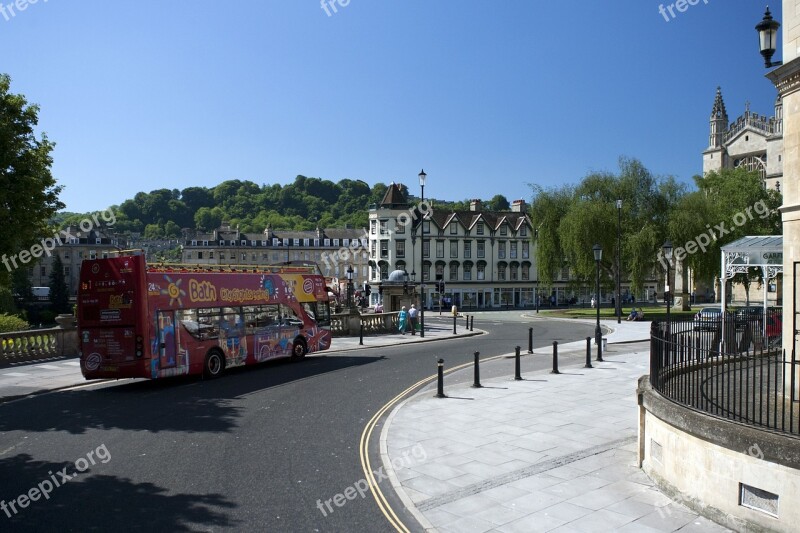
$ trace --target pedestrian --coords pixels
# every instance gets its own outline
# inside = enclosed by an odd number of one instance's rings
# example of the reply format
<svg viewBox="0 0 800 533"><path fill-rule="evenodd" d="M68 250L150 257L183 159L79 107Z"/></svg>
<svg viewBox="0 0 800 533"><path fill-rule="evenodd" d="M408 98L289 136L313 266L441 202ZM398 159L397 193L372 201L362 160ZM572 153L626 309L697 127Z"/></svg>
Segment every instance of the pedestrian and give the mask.
<svg viewBox="0 0 800 533"><path fill-rule="evenodd" d="M414 303L409 310L408 314L412 335L415 335L416 331L418 316L418 311Z"/></svg>
<svg viewBox="0 0 800 533"><path fill-rule="evenodd" d="M399 330L402 335L405 335L406 326L407 318L408 314L404 305L401 309L398 316L399 322Z"/></svg>

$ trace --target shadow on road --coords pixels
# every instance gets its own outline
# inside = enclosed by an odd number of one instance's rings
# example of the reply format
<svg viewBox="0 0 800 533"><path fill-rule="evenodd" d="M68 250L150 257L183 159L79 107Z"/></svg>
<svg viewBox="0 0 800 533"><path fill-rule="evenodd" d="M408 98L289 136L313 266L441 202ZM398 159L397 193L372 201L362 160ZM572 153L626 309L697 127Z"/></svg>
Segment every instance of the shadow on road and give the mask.
<svg viewBox="0 0 800 533"><path fill-rule="evenodd" d="M66 475L72 475L77 467L72 463L56 463L34 460L27 453L0 459L0 477L3 481L2 495L4 507L0 512L0 531L108 531L140 528L155 531L195 531L200 527L206 530L237 526L237 522L219 510L236 507L221 494L169 494L167 490L151 483L134 483L129 479L99 474L89 475L94 470L102 470L100 462L66 482L60 473L63 468ZM31 494L37 501L22 501L24 508L20 507L19 496ZM47 492L47 498L43 498L43 491Z"/></svg>
<svg viewBox="0 0 800 533"><path fill-rule="evenodd" d="M233 369L219 379L179 378L150 381L138 381L92 389L65 391L31 398L24 401L0 406L0 432L20 431L29 432L45 432L64 431L74 434L81 434L91 429L123 429L127 430L205 432L229 432L235 429L240 409L235 404L238 398L267 389L285 386L326 374L382 361L384 357L346 356L339 355L335 357L318 356L295 362L287 360L271 362L254 367Z"/></svg>

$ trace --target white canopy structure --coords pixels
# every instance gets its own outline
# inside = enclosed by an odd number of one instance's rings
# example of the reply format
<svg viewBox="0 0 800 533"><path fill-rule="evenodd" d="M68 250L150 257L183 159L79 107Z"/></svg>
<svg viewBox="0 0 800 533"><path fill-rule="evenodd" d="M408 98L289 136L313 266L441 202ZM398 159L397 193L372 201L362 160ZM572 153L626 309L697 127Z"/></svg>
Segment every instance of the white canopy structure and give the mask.
<svg viewBox="0 0 800 533"><path fill-rule="evenodd" d="M749 268L761 268L763 276L763 300L764 314L767 310L767 289L769 282L783 272L783 255L782 236L748 236L723 246L721 250L721 299L722 309L725 310L727 305L726 282L739 273L747 273Z"/></svg>

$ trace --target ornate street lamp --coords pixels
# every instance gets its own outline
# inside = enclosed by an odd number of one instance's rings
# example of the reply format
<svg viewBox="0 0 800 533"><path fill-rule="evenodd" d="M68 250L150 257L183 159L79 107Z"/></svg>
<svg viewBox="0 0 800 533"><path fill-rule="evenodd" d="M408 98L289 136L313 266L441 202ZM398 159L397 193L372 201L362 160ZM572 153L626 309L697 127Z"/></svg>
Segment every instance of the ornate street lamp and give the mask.
<svg viewBox="0 0 800 533"><path fill-rule="evenodd" d="M425 302L426 296L424 271L425 273L424 260L424 246L425 242L424 233L424 225L425 215L427 215L427 208L419 224L420 232L421 251L420 254L421 267L420 300L419 318L420 326L420 337L424 339L425 329L424 315L425 307ZM427 176L423 168L418 175L421 189L421 195L420 204L424 204L424 188Z"/></svg>
<svg viewBox="0 0 800 533"><path fill-rule="evenodd" d="M598 355L597 360L602 362L602 333L600 325L600 262L602 258L602 247L598 244L594 244L593 249L594 259L596 263L596 295L597 299L596 308L596 321L595 338L598 349Z"/></svg>
<svg viewBox="0 0 800 533"><path fill-rule="evenodd" d="M347 284L347 301L348 309L351 310L353 306L353 285L354 271L351 263L346 270Z"/></svg>
<svg viewBox="0 0 800 533"><path fill-rule="evenodd" d="M424 168L418 175L421 188L421 202L424 202L424 188L426 180L427 175L424 171Z"/></svg>
<svg viewBox="0 0 800 533"><path fill-rule="evenodd" d="M773 19L768 7L761 22L755 26L759 36L760 53L764 57L765 63L765 67L769 68L782 65L782 62L770 62L776 50L777 32L781 24Z"/></svg>

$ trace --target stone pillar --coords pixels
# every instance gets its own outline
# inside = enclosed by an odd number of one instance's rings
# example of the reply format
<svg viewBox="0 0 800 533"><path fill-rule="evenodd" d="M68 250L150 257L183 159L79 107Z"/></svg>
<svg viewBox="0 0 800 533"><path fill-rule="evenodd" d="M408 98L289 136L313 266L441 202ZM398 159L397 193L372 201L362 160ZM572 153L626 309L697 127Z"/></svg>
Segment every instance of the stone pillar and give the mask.
<svg viewBox="0 0 800 533"><path fill-rule="evenodd" d="M783 65L769 72L767 76L775 85L782 97L784 118L783 127L784 150L783 157L783 171L784 175L782 187L783 203L781 208L783 228L783 346L788 358L794 351L794 335L795 299L796 284L794 263L800 260L800 56L800 0L783 0L781 28L783 42L781 47L776 53L778 61L783 54ZM790 376L786 373L787 385Z"/></svg>
<svg viewBox="0 0 800 533"><path fill-rule="evenodd" d="M56 332L56 354L59 356L77 356L79 353L79 346L76 320L74 316L70 314L57 315L55 319L59 326Z"/></svg>

